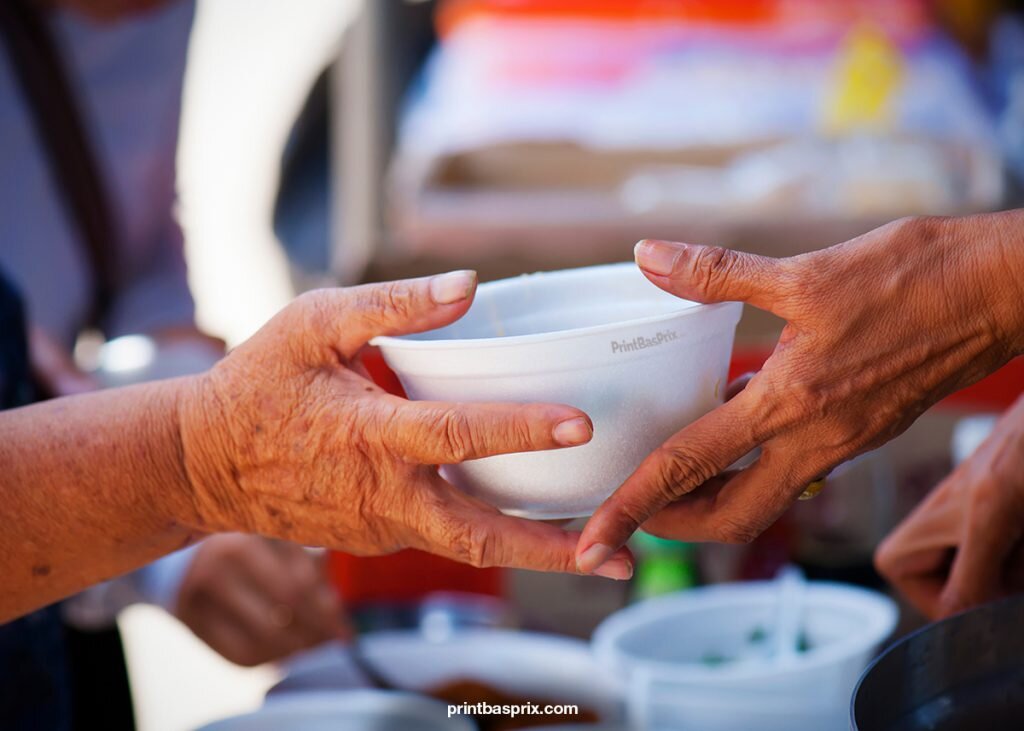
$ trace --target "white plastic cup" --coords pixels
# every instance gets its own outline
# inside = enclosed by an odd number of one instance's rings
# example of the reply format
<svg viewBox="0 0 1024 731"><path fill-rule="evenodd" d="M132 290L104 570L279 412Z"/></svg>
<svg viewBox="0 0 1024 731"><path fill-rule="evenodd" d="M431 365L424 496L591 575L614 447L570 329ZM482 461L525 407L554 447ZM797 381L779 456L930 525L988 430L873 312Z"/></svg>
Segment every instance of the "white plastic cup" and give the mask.
<svg viewBox="0 0 1024 731"><path fill-rule="evenodd" d="M702 305L674 297L651 284L632 262L526 275L481 285L469 312L457 322L442 329L406 337L377 337L374 341L412 399L473 402L489 401L566 403L582 409L594 420L594 439L586 445L560 450L499 456L443 467L444 476L462 489L513 515L544 520L587 516L630 475L643 459L667 438L722 402L735 330L743 308L739 302Z"/></svg>
<svg viewBox="0 0 1024 731"><path fill-rule="evenodd" d="M894 602L884 595L858 587L826 582L808 582L803 599L801 626L811 648L779 665L770 658L738 660L710 666L703 660L710 655L741 658L750 651L749 636L755 628L772 631L778 598L778 582L750 582L712 586L644 602L614 613L599 626L593 636L593 650L604 668L628 683L627 704L630 719L641 728L717 731L745 731L753 727L766 731L843 731L847 730L850 698L860 673L895 627L899 613Z"/></svg>

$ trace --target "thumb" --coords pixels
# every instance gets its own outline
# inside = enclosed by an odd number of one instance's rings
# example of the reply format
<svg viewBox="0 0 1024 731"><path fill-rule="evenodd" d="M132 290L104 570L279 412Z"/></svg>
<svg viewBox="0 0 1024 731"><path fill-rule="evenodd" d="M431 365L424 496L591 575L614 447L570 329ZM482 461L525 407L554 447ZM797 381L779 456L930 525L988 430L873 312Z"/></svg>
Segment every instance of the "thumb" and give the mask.
<svg viewBox="0 0 1024 731"><path fill-rule="evenodd" d="M734 462L760 443L761 439L739 425L753 423L749 398L740 395L705 415L676 434L647 457L617 490L605 500L587 521L576 549L577 567L581 573L592 573L642 525L666 506L688 494L724 471Z"/></svg>
<svg viewBox="0 0 1024 731"><path fill-rule="evenodd" d="M634 252L636 263L647 278L662 289L680 297L703 303L739 301L779 314L777 308L783 282L783 269L780 260L723 248L654 240L642 240L636 246Z"/></svg>
<svg viewBox="0 0 1024 731"><path fill-rule="evenodd" d="M315 300L308 305L313 320L306 319L306 328L325 345L349 360L374 336L410 334L438 328L457 320L470 308L477 283L476 271L462 270L428 277L363 285L344 289L324 290L308 293Z"/></svg>

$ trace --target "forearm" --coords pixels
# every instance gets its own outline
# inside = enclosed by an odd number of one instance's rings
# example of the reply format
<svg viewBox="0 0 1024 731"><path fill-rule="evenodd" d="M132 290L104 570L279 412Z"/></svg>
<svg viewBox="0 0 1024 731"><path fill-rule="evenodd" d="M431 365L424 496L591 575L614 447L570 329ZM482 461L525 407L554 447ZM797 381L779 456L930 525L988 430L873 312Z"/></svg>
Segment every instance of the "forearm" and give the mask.
<svg viewBox="0 0 1024 731"><path fill-rule="evenodd" d="M0 573L4 578L4 590L0 596L0 623L68 595L88 585L122 574L183 546L198 537L189 483L183 464L177 418L177 400L189 379L178 379L66 398L0 413L0 496L7 519L0 535Z"/></svg>

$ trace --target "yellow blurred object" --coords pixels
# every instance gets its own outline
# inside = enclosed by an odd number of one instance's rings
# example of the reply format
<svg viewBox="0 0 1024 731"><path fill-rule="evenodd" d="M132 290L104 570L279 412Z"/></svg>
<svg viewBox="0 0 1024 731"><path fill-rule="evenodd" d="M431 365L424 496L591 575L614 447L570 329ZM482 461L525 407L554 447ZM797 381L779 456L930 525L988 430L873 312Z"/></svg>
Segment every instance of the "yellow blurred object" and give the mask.
<svg viewBox="0 0 1024 731"><path fill-rule="evenodd" d="M823 118L823 128L827 135L841 135L863 130L884 131L891 126L892 98L901 86L904 73L904 60L899 50L883 32L871 26L861 25L850 31L839 51L834 90L826 99Z"/></svg>

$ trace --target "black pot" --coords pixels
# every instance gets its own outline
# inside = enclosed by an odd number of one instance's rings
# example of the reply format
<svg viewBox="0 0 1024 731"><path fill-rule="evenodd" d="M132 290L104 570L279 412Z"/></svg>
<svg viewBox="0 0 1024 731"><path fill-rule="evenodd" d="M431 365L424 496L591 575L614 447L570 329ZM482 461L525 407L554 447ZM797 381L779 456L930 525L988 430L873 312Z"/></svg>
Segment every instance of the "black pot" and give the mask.
<svg viewBox="0 0 1024 731"><path fill-rule="evenodd" d="M1007 729L1024 729L1024 599L1023 595L980 607L927 626L895 643L872 663L863 674L854 693L851 708L851 728L855 731L983 731Z"/></svg>

